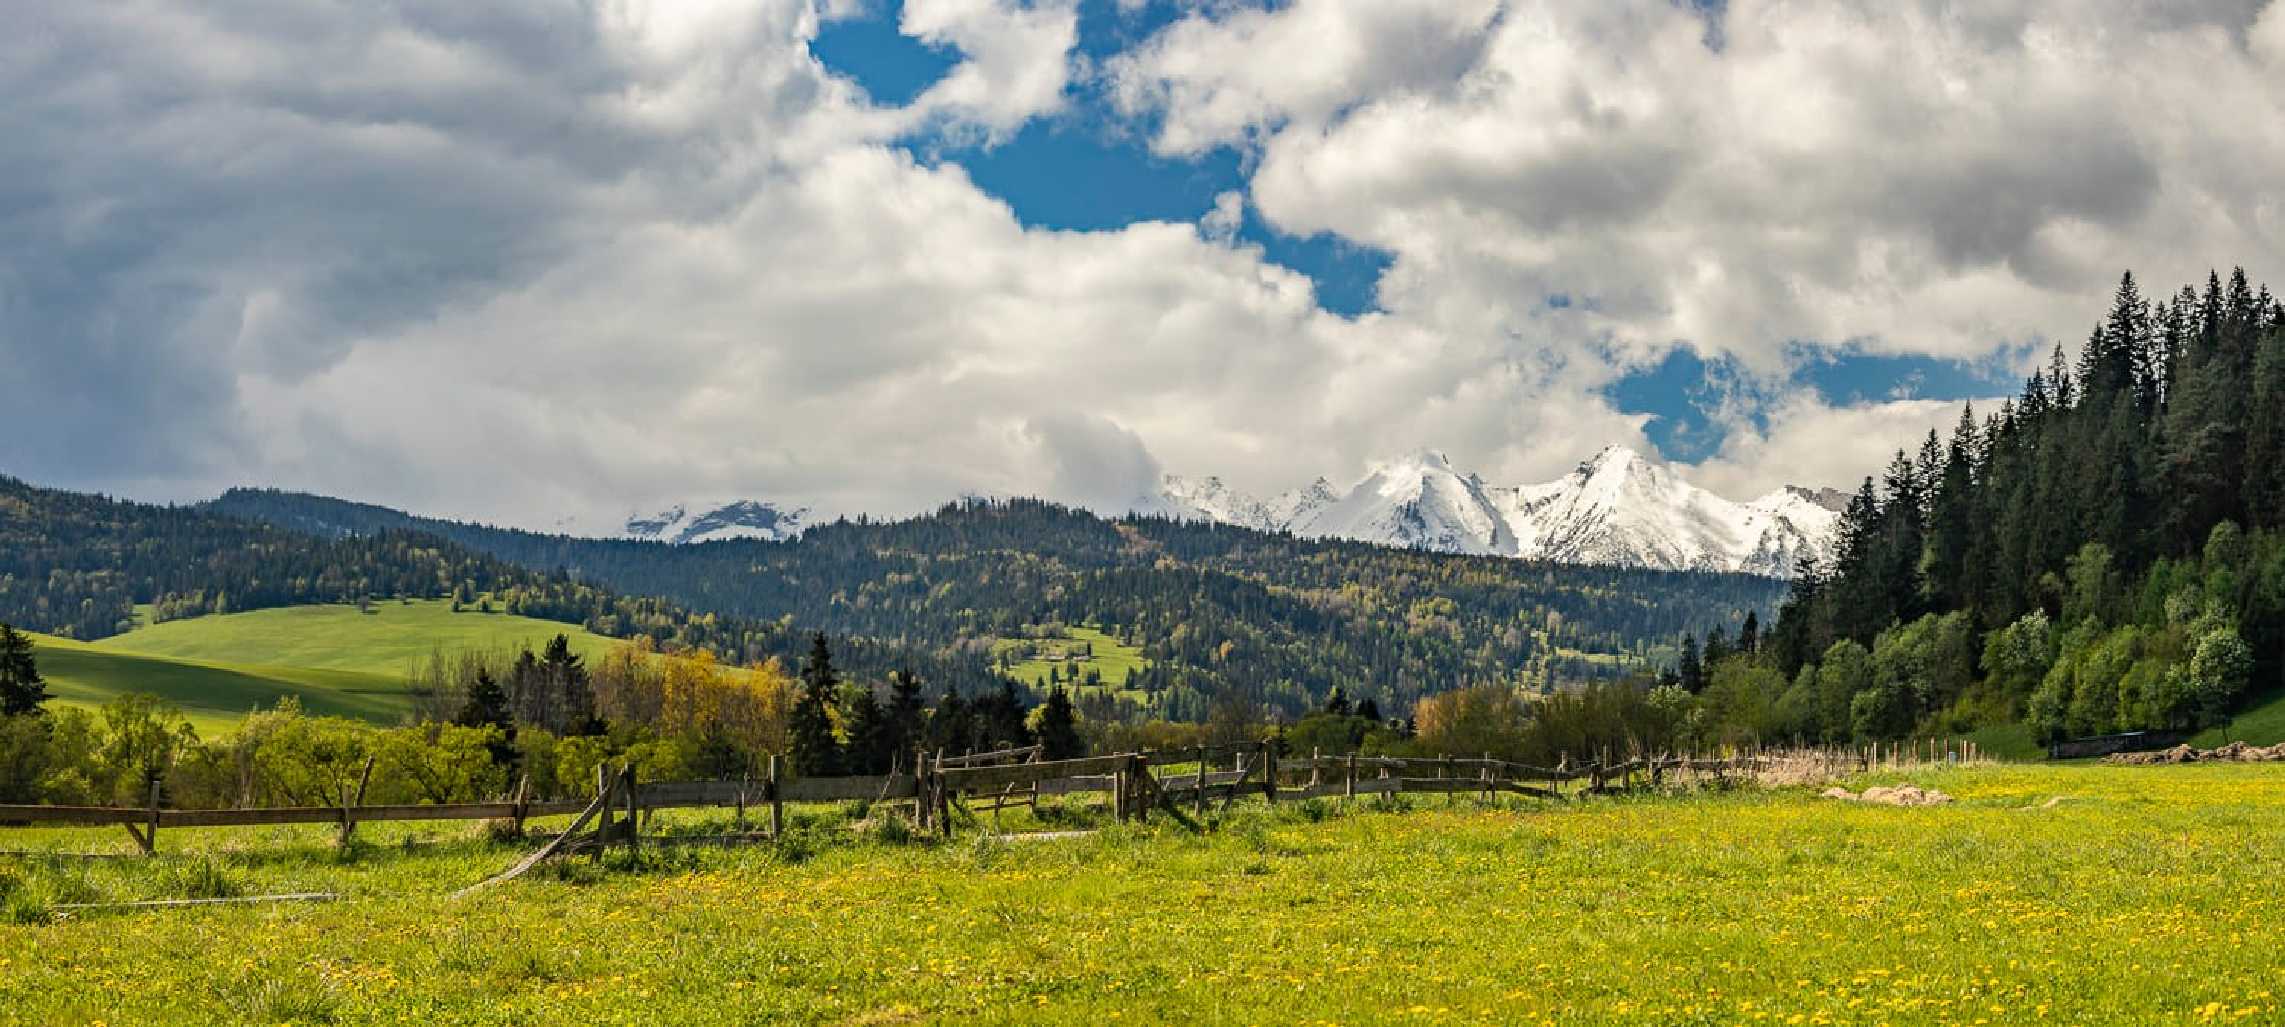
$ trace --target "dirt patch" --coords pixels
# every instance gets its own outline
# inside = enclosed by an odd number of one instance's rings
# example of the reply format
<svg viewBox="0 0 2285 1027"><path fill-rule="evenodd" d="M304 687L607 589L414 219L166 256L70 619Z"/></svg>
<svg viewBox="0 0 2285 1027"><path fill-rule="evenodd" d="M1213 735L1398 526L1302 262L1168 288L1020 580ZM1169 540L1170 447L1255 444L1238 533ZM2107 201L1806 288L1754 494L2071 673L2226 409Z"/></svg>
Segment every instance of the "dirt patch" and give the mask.
<svg viewBox="0 0 2285 1027"><path fill-rule="evenodd" d="M2204 762L2285 762L2285 743L2264 747L2250 745L2242 741L2235 741L2213 749L2199 750L2186 744L2163 750L2152 752L2114 754L2105 758L2106 763L2125 765L2147 765Z"/></svg>
<svg viewBox="0 0 2285 1027"><path fill-rule="evenodd" d="M1868 788L1863 793L1853 793L1844 788L1832 787L1821 793L1823 797L1838 800L1904 806L1927 806L1945 804L1953 801L1952 797L1940 791L1929 789L1925 790L1913 785L1906 784L1894 787L1877 786Z"/></svg>

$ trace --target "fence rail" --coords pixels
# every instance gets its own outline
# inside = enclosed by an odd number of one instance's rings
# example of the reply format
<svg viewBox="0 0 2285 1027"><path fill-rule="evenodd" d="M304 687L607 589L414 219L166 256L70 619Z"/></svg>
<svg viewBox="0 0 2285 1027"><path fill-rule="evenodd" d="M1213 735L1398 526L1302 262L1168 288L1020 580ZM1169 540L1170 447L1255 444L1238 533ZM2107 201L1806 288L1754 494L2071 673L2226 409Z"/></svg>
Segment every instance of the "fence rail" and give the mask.
<svg viewBox="0 0 2285 1027"><path fill-rule="evenodd" d="M1719 758L1657 756L1543 767L1489 757L1398 757L1360 754L1285 756L1274 741L1043 761L1040 746L952 757L917 753L913 770L867 776L791 777L772 756L763 777L738 780L638 782L630 769L598 767L595 795L575 800L529 800L522 797L477 803L364 805L362 784L338 806L207 809L163 808L156 786L146 807L0 805L0 826L38 824L123 825L149 855L162 828L335 824L345 845L358 823L401 821L513 821L519 831L529 818L583 813L565 836L596 820L595 833L578 839L560 837L546 852L623 842L634 846L647 815L661 809L736 808L741 825L748 810L768 809L768 832L721 836L733 840L781 837L787 802L859 801L909 803L918 826L950 834L954 806L997 810L1051 796L1105 794L1115 820L1147 819L1152 811L1202 814L1213 799L1225 805L1255 794L1269 802L1406 793L1512 795L1554 800L1692 780L1761 774L1775 766L1812 764L1826 774L1976 758L1973 747L1899 746L1731 755Z"/></svg>

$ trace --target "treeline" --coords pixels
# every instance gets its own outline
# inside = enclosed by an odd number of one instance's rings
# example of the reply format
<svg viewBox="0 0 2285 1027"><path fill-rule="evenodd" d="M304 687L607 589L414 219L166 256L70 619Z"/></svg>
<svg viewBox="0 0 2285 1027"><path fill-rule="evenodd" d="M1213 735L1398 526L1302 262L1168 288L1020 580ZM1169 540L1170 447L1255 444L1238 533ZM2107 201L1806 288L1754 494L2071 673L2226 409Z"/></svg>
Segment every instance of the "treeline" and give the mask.
<svg viewBox="0 0 2285 1027"><path fill-rule="evenodd" d="M1152 699L1125 714L1202 721L1217 698L1229 693L1293 717L1320 706L1337 687L1400 712L1435 692L1485 683L1540 691L1671 659L1670 640L1773 605L1784 585L1758 577L1565 565L1409 551L1150 517L1111 519L1037 500L967 501L897 523L845 521L818 526L792 542L730 541L687 546L576 539L419 518L373 506L271 491L233 490L211 508L337 538L417 528L522 566L566 569L573 577L632 592L658 594L693 608L960 654L988 655L992 642L1050 622L1093 625L1141 647L1151 669L1131 685ZM1622 661L1590 661L1586 653L1618 655Z"/></svg>
<svg viewBox="0 0 2285 1027"><path fill-rule="evenodd" d="M368 598L478 596L510 613L571 624L614 638L649 638L665 649L707 648L732 664L799 657L806 638L787 621L695 611L666 597L633 595L556 570L527 567L410 529L317 536L199 508L148 505L35 486L0 476L0 619L30 630L92 641L133 628L137 604L148 604L157 620L309 604L357 602ZM878 675L899 667L919 669L942 682L979 688L994 678L983 655L935 647L920 649L889 640L849 639L839 643L847 663Z"/></svg>
<svg viewBox="0 0 2285 1027"><path fill-rule="evenodd" d="M50 708L29 640L0 623L0 803L144 805L156 784L162 803L183 808L334 805L372 769L366 800L377 803L468 802L502 795L519 782L535 797L591 795L598 765L624 761L646 780L736 779L763 775L773 755L787 772L813 777L910 771L922 750L957 754L1039 744L1048 759L1083 755L1091 747L1067 694L1058 688L1034 707L1005 679L974 695L944 687L930 704L919 677L907 671L870 681L842 674L825 635L814 635L796 676L775 659L740 668L722 664L706 649L661 653L646 640L620 646L592 666L560 634L539 650L438 652L412 677L415 717L397 728L304 713L293 699L249 715L224 736L202 739L179 711L149 695L122 696L96 711Z"/></svg>
<svg viewBox="0 0 2285 1027"><path fill-rule="evenodd" d="M2240 271L2152 304L2130 274L2121 281L2111 310L2073 363L2058 346L2048 366L2030 376L2020 396L1982 417L1966 410L1947 441L1932 433L1915 454L1901 451L1877 482L1868 477L1842 520L1835 566L1804 568L1763 648L1707 667L1705 688L1753 691L1768 699L1760 729L1816 737L1892 737L1923 729L1954 730L2026 717L2045 738L2150 728L2197 728L2222 720L2250 689L2276 686L2285 660L2285 309Z"/></svg>

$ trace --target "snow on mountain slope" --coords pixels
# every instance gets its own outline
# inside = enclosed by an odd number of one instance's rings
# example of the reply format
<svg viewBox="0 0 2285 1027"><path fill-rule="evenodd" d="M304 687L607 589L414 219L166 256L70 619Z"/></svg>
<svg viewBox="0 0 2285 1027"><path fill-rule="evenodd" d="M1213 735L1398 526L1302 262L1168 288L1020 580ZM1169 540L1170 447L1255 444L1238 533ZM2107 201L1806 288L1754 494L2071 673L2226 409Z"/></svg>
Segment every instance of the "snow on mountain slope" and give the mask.
<svg viewBox="0 0 2285 1027"><path fill-rule="evenodd" d="M1169 479L1163 509L1184 516L1318 537L1332 537L1465 554L1518 556L1581 563L1789 575L1804 553L1827 559L1841 494L1790 487L1742 505L1706 491L1629 449L1609 446L1555 482L1492 488L1475 475L1459 473L1442 454L1431 449L1379 464L1347 491L1336 490L1323 480L1264 504L1214 479Z"/></svg>
<svg viewBox="0 0 2285 1027"><path fill-rule="evenodd" d="M1365 479L1342 496L1291 527L1297 534L1369 540L1403 547L1479 555L1513 555L1516 540L1478 478L1456 472L1443 453L1425 449L1408 457L1376 465Z"/></svg>
<svg viewBox="0 0 2285 1027"><path fill-rule="evenodd" d="M626 539L685 544L733 539L786 540L800 534L807 508L786 510L769 503L747 500L735 500L718 504L676 504L655 514L630 516L618 530L599 534Z"/></svg>
<svg viewBox="0 0 2285 1027"><path fill-rule="evenodd" d="M1285 522L1265 504L1228 487L1219 477L1186 477L1168 474L1163 477L1161 497L1163 512L1179 517L1241 526L1266 531L1277 531Z"/></svg>

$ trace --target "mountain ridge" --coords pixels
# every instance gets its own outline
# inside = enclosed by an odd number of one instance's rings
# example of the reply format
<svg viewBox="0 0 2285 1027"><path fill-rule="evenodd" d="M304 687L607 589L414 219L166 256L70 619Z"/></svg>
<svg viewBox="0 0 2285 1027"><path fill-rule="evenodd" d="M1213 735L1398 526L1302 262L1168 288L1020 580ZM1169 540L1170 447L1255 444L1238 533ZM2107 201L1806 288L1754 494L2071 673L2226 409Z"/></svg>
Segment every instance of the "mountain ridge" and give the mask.
<svg viewBox="0 0 2285 1027"><path fill-rule="evenodd" d="M1166 475L1158 495L1136 501L1146 511L1318 538L1338 538L1460 554L1524 557L1594 565L1739 572L1787 578L1804 555L1829 562L1834 528L1848 497L1835 490L1790 485L1748 502L1729 500L1685 481L1671 469L1621 445L1606 446L1562 478L1536 484L1493 486L1474 473L1461 473L1440 450L1426 449L1375 464L1346 492L1319 478L1308 487L1261 501L1216 479Z"/></svg>

